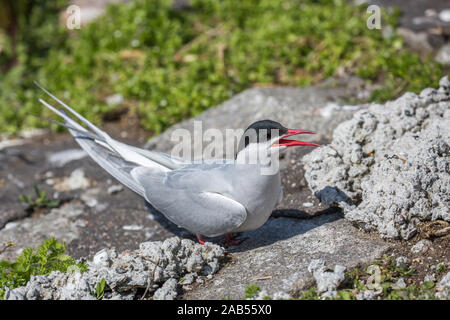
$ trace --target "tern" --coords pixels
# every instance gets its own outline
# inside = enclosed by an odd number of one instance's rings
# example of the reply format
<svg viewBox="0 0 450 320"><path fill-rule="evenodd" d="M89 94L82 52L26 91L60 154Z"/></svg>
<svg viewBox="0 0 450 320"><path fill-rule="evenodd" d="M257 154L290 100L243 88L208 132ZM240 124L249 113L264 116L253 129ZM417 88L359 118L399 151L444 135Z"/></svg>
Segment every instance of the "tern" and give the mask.
<svg viewBox="0 0 450 320"><path fill-rule="evenodd" d="M187 160L164 153L138 148L115 140L37 83L36 85L63 107L59 110L40 98L39 101L63 119L64 123L52 120L48 120L65 127L94 161L121 183L142 197L172 222L196 235L199 242L204 245L204 236L212 237L226 235L227 244L237 244L236 240L231 237L231 233L253 230L262 226L269 218L273 210L283 197L279 167L269 174L263 174L262 169L278 161L279 152L294 146L320 146L309 142L287 139L289 137L300 134L314 134L314 132L287 128L277 122L270 120L257 121L249 126L240 140L239 147L234 159L211 159L198 162ZM261 160L256 156L256 162L246 161L248 157L257 154L262 154ZM73 115L78 121L74 120L69 114ZM87 128L77 122L81 121Z"/></svg>

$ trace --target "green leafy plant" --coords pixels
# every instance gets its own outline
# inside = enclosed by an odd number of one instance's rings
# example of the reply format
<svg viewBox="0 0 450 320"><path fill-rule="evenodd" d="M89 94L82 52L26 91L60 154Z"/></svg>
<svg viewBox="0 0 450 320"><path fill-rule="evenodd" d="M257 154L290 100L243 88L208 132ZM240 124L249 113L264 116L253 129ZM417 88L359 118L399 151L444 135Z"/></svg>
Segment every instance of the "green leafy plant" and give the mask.
<svg viewBox="0 0 450 320"><path fill-rule="evenodd" d="M47 196L46 191L41 191L35 184L34 189L35 193L35 197L23 195L19 196L19 199L24 202L28 204L32 209L37 208L55 208L59 206L60 202L56 200L51 200L47 198Z"/></svg>
<svg viewBox="0 0 450 320"><path fill-rule="evenodd" d="M316 289L314 287L312 288L311 288L302 292L299 298L299 300L315 300L319 299L319 297Z"/></svg>
<svg viewBox="0 0 450 320"><path fill-rule="evenodd" d="M103 298L104 294L105 286L106 286L106 282L104 278L103 278L97 283L96 288L96 297L99 301L100 300Z"/></svg>
<svg viewBox="0 0 450 320"><path fill-rule="evenodd" d="M256 86L309 86L335 75L341 70L364 79L369 83L378 83L382 86L374 92L370 100L381 101L393 98L407 91L418 92L427 86L436 86L443 73L441 66L433 61L431 56L422 58L408 50L400 37L395 34L386 37L381 30L369 30L366 25L367 17L366 6L352 6L341 0L191 0L190 9L181 12L175 9L171 0L138 0L125 4L110 5L103 16L78 30L70 32L64 28L55 28L56 14L48 15L38 7L33 9L35 28L30 28L31 41L24 36L18 39L19 45L40 44L39 50L24 50L15 67L0 75L0 132L16 132L27 127L41 127L50 125L28 114L42 114L45 108L37 102L40 93L31 81L37 80L90 120L99 123L111 110L124 108L138 114L143 127L156 133L179 121L195 115L245 89ZM398 13L382 12L383 28L397 25ZM120 93L124 99L120 105L108 105L107 96Z"/></svg>
<svg viewBox="0 0 450 320"><path fill-rule="evenodd" d="M447 268L446 267L443 263L441 263L437 266L436 273L439 274L440 274L444 272L444 270L445 272Z"/></svg>
<svg viewBox="0 0 450 320"><path fill-rule="evenodd" d="M29 248L24 249L14 262L4 260L0 261L0 298L3 298L6 286L11 289L26 285L32 275L49 275L52 271L71 272L77 271L84 272L88 269L85 262L77 262L71 257L65 253L66 246L53 238L50 238L42 243L36 250Z"/></svg>

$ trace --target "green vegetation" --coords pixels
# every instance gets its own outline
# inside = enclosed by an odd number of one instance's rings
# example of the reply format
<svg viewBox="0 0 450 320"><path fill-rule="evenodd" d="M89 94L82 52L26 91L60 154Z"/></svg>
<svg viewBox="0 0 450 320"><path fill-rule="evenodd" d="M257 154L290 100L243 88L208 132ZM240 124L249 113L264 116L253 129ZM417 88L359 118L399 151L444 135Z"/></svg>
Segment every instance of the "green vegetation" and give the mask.
<svg viewBox="0 0 450 320"><path fill-rule="evenodd" d="M246 287L245 291L245 294L244 299L249 299L253 298L258 295L258 294L261 290L262 289L258 286L254 284L250 284Z"/></svg>
<svg viewBox="0 0 450 320"><path fill-rule="evenodd" d="M26 285L32 275L49 275L52 271L71 272L76 272L74 271L85 272L88 266L82 262L75 262L74 259L65 253L66 248L64 244L60 243L53 238L50 238L42 243L36 250L29 248L24 249L14 262L4 261L0 261L0 299L3 298L6 286L11 289Z"/></svg>
<svg viewBox="0 0 450 320"><path fill-rule="evenodd" d="M96 288L96 298L99 300L103 299L105 287L106 286L106 282L104 278L103 278L97 283Z"/></svg>
<svg viewBox="0 0 450 320"><path fill-rule="evenodd" d="M55 208L59 206L60 202L55 200L51 200L47 198L46 191L40 191L36 185L34 187L36 198L33 198L30 194L30 196L23 195L19 196L19 199L29 205L31 209L38 208Z"/></svg>
<svg viewBox="0 0 450 320"><path fill-rule="evenodd" d="M364 268L356 268L351 271L346 273L346 280L341 285L337 291L337 295L336 300L355 300L357 294L362 291L369 290L375 291L379 295L379 299L388 300L410 300L435 299L435 283L431 281L425 281L419 285L412 284L411 277L415 274L415 270L407 264L403 264L397 265L395 256L386 256L376 260L374 264ZM319 299L320 297L317 293L314 287L304 291L300 296L300 299ZM399 278L403 278L405 282L406 286L402 287L396 284ZM437 275L440 270L436 270Z"/></svg>
<svg viewBox="0 0 450 320"><path fill-rule="evenodd" d="M441 263L441 265L440 263L436 271L437 274L440 274L447 270L446 266L445 265Z"/></svg>
<svg viewBox="0 0 450 320"><path fill-rule="evenodd" d="M411 268L409 264L403 263L398 265L395 256L386 256L375 260L374 264L364 267L356 268L346 273L346 278L337 291L337 295L333 300L356 300L358 293L366 290L370 290L376 293L378 299L385 300L422 300L437 299L435 295L435 283L432 281L423 281L419 285L413 284L412 278L415 274L415 269ZM301 292L294 300L317 300L322 299L315 286ZM251 299L257 296L262 289L255 284L251 284L246 287L244 299ZM440 263L434 274L438 275L445 271L445 265ZM397 282L402 277L405 282L405 286L398 285ZM264 299L271 299L269 296Z"/></svg>
<svg viewBox="0 0 450 320"><path fill-rule="evenodd" d="M383 36L382 30L369 30L365 24L368 17L365 6L348 6L344 0L191 0L192 8L182 12L174 10L170 0L143 1L137 0L125 5L111 5L104 16L80 30L69 31L57 26L58 18L55 8L63 8L60 1L52 2L51 10L45 10L39 5L29 10L30 25L18 30L17 65L0 74L0 132L16 132L25 127L40 127L49 125L27 114L42 114L43 108L37 100L41 93L31 82L36 80L94 122L98 123L114 108L125 108L138 113L143 127L156 133L181 120L199 113L252 86L304 86L320 82L342 70L373 82L381 83L383 87L373 93L371 100L382 101L399 95L407 90L417 92L428 86L436 86L443 69L429 58L422 58L406 49L401 39L394 34L388 37ZM396 26L397 13L382 12L383 26ZM121 94L124 98L123 104L109 107L105 99L112 94ZM0 52L12 54L7 36L0 34Z"/></svg>

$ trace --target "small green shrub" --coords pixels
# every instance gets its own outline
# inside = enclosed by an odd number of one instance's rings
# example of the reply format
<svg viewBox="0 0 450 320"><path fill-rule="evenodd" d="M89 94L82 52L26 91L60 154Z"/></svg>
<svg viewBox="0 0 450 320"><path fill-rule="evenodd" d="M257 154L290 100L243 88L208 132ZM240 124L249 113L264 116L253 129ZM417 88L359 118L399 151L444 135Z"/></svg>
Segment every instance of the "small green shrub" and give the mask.
<svg viewBox="0 0 450 320"><path fill-rule="evenodd" d="M71 272L77 271L84 272L87 270L87 265L83 262L76 263L74 259L65 253L66 246L53 238L50 238L42 243L36 250L29 248L24 249L14 262L6 261L0 261L0 298L3 298L6 286L11 289L26 285L32 275L49 275L52 271Z"/></svg>

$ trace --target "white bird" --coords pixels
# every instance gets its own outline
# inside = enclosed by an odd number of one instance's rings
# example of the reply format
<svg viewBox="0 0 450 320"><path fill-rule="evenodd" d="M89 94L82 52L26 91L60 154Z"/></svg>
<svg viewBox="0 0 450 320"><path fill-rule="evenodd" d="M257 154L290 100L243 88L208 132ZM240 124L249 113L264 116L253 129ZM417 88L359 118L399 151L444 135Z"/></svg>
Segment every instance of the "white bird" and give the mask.
<svg viewBox="0 0 450 320"><path fill-rule="evenodd" d="M227 243L237 244L231 237L231 233L253 230L260 227L267 221L282 195L280 172L277 164L279 152L291 146L320 146L309 142L285 139L296 134L315 134L312 132L286 128L277 122L269 120L258 121L249 126L241 139L235 159L206 160L202 162L189 161L163 153L139 148L125 144L113 139L105 132L101 130L53 95L36 83L44 91L65 109L58 110L43 100L39 99L45 106L64 119L64 123L49 120L67 128L77 142L90 156L97 163L120 182L141 196L173 223L194 233L200 243L204 243L203 235L212 237L227 234ZM65 110L70 112L91 130L86 129L68 115ZM269 174L264 174L263 169L274 165L275 171ZM252 162L247 160L257 154L256 161Z"/></svg>

